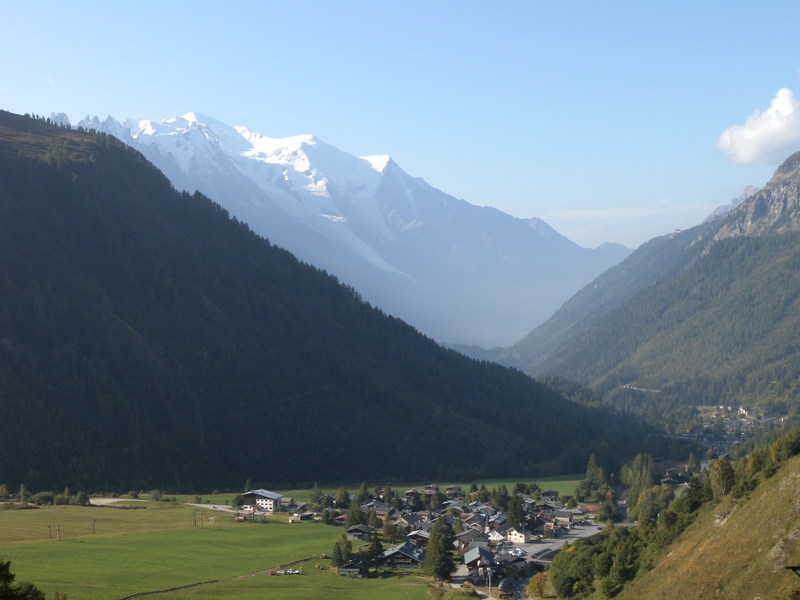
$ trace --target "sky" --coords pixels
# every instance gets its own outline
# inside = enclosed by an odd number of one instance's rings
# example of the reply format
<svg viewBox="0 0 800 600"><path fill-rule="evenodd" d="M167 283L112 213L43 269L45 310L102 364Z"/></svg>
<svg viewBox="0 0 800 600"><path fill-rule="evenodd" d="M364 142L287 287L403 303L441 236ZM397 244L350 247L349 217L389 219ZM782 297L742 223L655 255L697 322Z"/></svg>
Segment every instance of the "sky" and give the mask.
<svg viewBox="0 0 800 600"><path fill-rule="evenodd" d="M358 155L388 154L407 172L452 195L477 205L489 205L520 218L539 217L580 245L592 248L608 240L635 247L651 238L700 223L713 209L739 195L747 184L763 186L781 161L800 148L800 2L637 1L633 2L426 0L149 1L108 2L0 0L0 109L47 116L64 111L74 123L87 115L160 120L193 111L273 137L311 133L346 152Z"/></svg>

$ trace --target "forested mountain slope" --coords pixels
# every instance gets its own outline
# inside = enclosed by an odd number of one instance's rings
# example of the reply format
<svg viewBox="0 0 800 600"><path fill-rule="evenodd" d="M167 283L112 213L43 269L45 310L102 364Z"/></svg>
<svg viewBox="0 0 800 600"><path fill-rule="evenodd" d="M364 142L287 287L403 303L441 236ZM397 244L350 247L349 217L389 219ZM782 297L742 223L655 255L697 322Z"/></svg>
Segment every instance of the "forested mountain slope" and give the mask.
<svg viewBox="0 0 800 600"><path fill-rule="evenodd" d="M535 373L539 372L541 363L563 343L640 291L686 267L700 254L715 230L714 226L703 226L655 238L637 249L625 260L605 272L571 298L547 320L510 348L494 349L486 356L501 363Z"/></svg>
<svg viewBox="0 0 800 600"><path fill-rule="evenodd" d="M84 134L3 112L0 121L0 482L30 486L121 489L155 486L188 489L242 485L246 477L259 484L362 479L528 474L579 469L596 446L618 457L638 446L648 431L610 413L573 404L522 374L493 364L476 362L440 347L410 327L361 301L353 290L269 244L203 196L176 192L162 175L138 153L109 136Z"/></svg>
<svg viewBox="0 0 800 600"><path fill-rule="evenodd" d="M633 409L663 423L685 424L689 406L707 404L760 404L770 414L796 413L800 354L795 333L800 330L800 222L800 152L786 160L766 186L722 219L648 243L573 298L555 316L509 352L517 359L509 362L538 375L553 374L593 387L619 406Z"/></svg>

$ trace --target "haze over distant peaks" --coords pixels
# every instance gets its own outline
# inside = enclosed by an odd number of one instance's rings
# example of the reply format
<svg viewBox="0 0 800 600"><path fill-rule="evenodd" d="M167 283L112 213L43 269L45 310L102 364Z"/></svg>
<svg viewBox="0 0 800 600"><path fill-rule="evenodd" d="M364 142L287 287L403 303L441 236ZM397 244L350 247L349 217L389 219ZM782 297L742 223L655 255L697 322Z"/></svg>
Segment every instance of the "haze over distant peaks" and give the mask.
<svg viewBox="0 0 800 600"><path fill-rule="evenodd" d="M489 346L514 343L556 310L565 299L606 269L623 259L630 251L618 244L598 250L580 248L539 219L518 219L492 208L476 206L455 198L406 173L388 155L353 156L309 134L274 139L241 126L229 126L209 116L193 112L160 121L86 118L78 125L111 134L139 150L167 175L177 189L203 192L263 236L307 262L324 269L359 291L365 299L441 341Z"/></svg>

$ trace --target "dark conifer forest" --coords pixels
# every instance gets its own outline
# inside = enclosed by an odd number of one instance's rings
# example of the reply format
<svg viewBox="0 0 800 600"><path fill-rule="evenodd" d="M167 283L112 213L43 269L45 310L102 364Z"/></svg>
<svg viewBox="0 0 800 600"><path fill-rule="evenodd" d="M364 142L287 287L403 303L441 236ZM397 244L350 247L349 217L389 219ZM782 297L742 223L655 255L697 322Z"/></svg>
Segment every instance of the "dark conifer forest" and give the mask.
<svg viewBox="0 0 800 600"><path fill-rule="evenodd" d="M590 452L609 463L644 450L660 452L660 435L606 409L575 404L522 373L445 350L404 323L363 302L355 291L257 236L206 197L175 192L165 177L136 152L111 137L53 126L42 121L1 112L0 123L0 482L38 488L123 489L160 486L176 490L240 487L247 477L257 485L337 481L518 475L529 476L581 470Z"/></svg>

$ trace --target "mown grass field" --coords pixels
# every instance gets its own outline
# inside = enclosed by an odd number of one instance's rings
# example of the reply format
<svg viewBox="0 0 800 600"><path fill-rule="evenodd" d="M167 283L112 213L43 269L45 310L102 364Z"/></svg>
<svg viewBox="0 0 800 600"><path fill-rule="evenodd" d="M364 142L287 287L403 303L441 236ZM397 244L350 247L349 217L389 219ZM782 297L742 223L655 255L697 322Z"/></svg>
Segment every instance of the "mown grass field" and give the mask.
<svg viewBox="0 0 800 600"><path fill-rule="evenodd" d="M583 479L584 474L569 474L544 478L491 479L465 483L461 482L451 482L439 483L440 489L444 490L448 485L459 485L467 492L474 482L478 487L483 484L490 490L504 484L510 491L516 482L537 483L543 489L552 489L558 491L562 495L572 495L579 481ZM309 501L311 489L291 489L289 490L277 490L284 495L289 496L299 501ZM417 483L391 484L392 489L401 494L407 490L413 488L419 489L425 485L417 481ZM319 486L322 491L335 495L340 486ZM223 499L232 497L232 494L219 494L215 496L210 495L203 496L204 501L208 498L216 498ZM344 486L352 493L356 492L361 483L355 483ZM188 501L192 501L189 496L178 496ZM370 484L369 489L375 489Z"/></svg>
<svg viewBox="0 0 800 600"><path fill-rule="evenodd" d="M265 524L235 522L229 513L215 512L215 523L209 524L206 518L213 511L204 511L204 527L192 526L192 508L163 502L143 504L148 508L136 510L92 507L58 507L33 510L0 511L0 555L12 561L12 569L20 580L31 581L49 594L57 590L73 598L100 600L120 598L132 593L160 589L249 573L329 551L341 531L335 528L311 523L288 524L285 519L276 518ZM56 524L61 528L61 541L56 541ZM91 519L95 519L96 533L91 532ZM47 524L51 525L52 539L48 538Z"/></svg>
<svg viewBox="0 0 800 600"><path fill-rule="evenodd" d="M115 600L137 593L245 575L330 551L341 532L339 528L308 522L289 524L285 516L271 517L266 524L235 522L230 512L202 510L203 528L193 524L192 513L198 510L182 503L196 501L195 495L180 495L177 502L123 501L113 507L54 507L26 510L0 510L0 558L9 559L19 581L32 581L50 597L55 591L67 594L70 600ZM338 576L325 559L302 563L303 575L285 576L254 575L153 596L167 600L188 600L220 597L246 600L267 597L278 600L291 598L318 599L430 599L429 580L420 574L397 574L371 579L349 579ZM571 494L580 476L570 475L539 480L540 486ZM226 505L234 494L203 494L203 503ZM283 494L306 500L310 490L283 490ZM504 482L510 489L514 481L491 480L483 482L490 489ZM396 486L398 492L413 487ZM62 540L57 540L57 526Z"/></svg>

